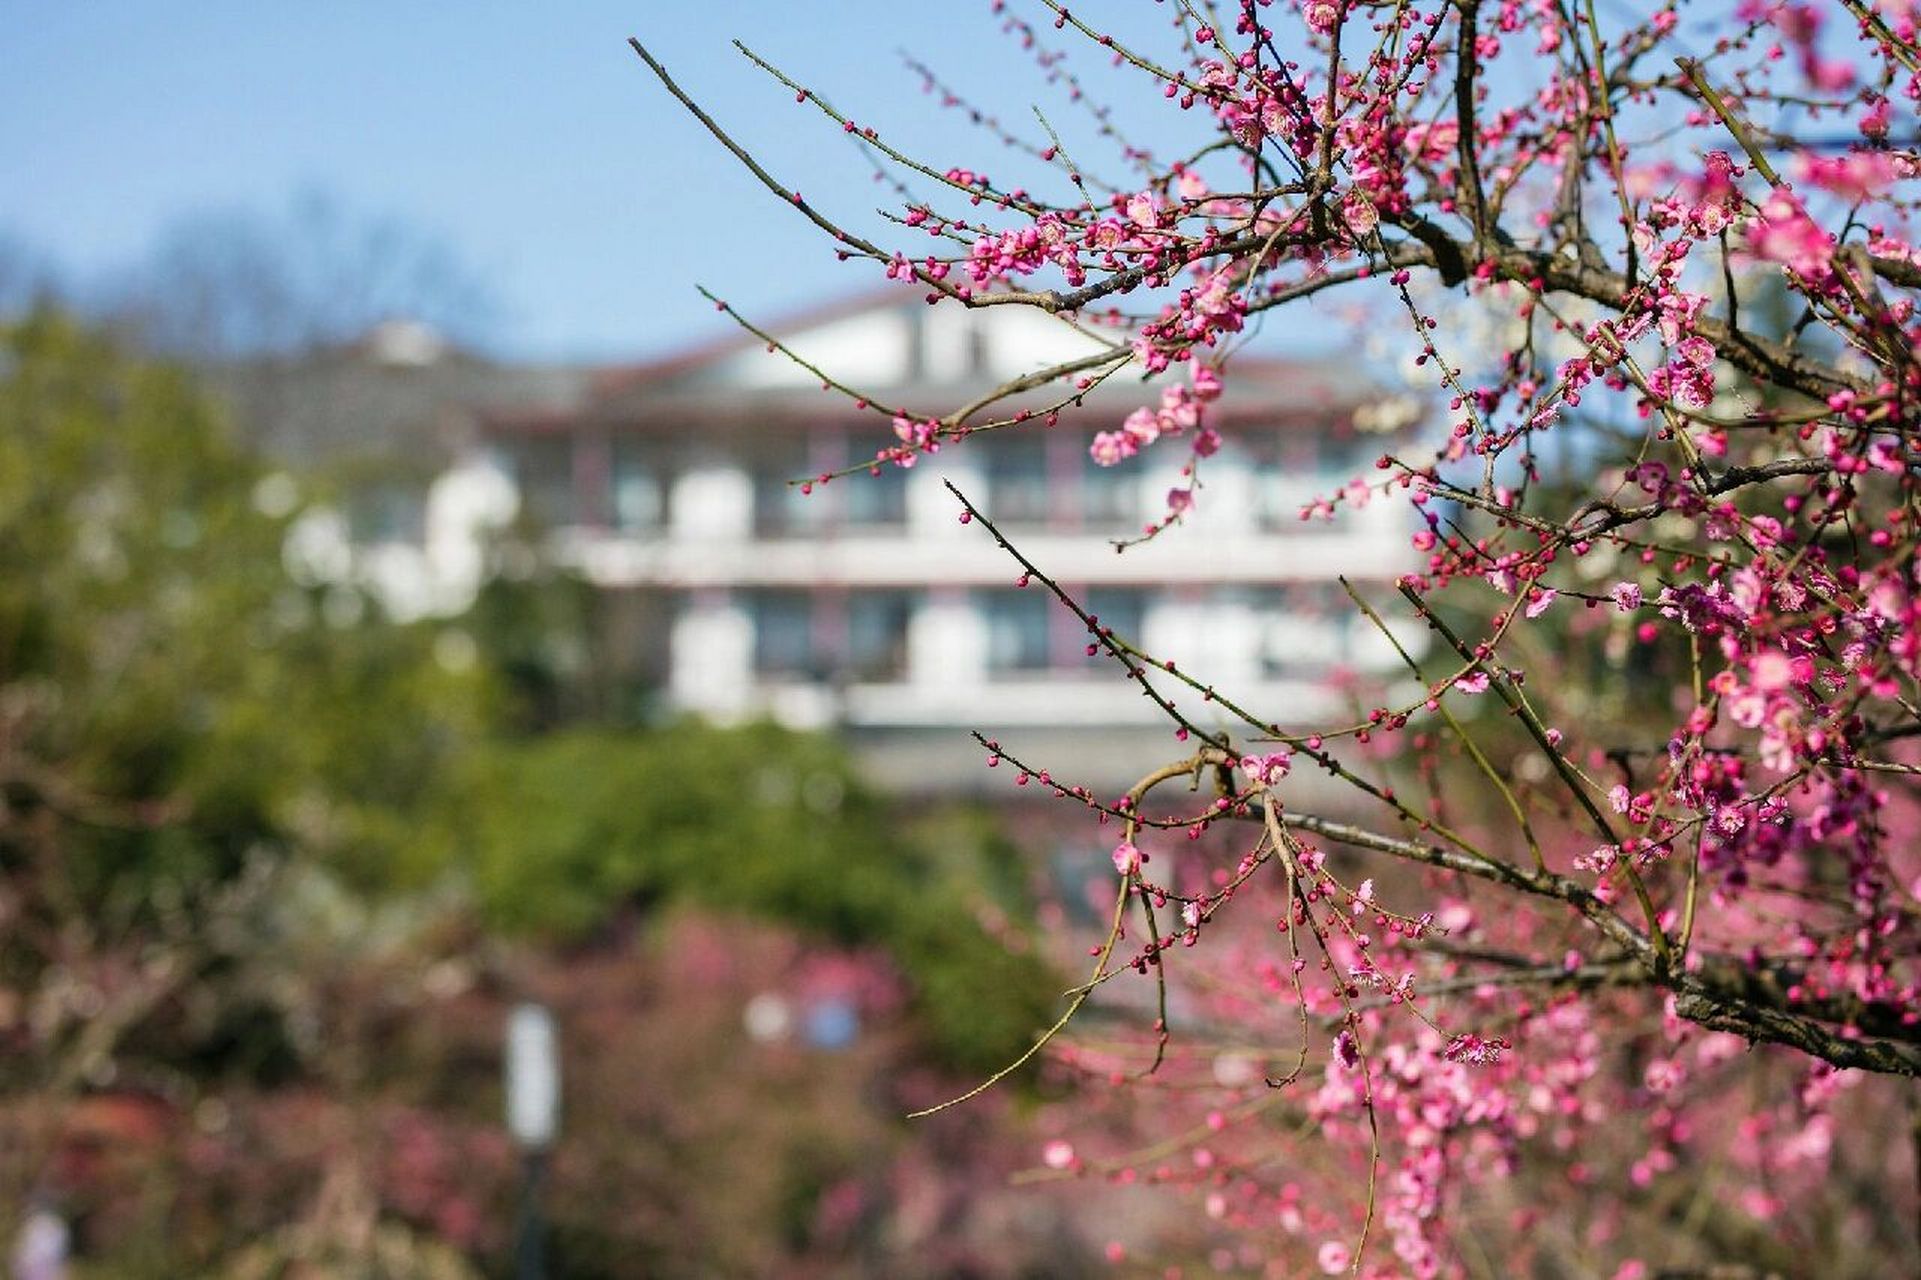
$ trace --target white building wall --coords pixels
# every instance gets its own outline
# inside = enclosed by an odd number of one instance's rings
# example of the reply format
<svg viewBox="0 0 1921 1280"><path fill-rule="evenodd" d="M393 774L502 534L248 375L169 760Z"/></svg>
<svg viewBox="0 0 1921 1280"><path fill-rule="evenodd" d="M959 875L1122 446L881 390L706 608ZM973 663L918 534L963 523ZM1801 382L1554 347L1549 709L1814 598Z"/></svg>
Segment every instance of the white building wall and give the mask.
<svg viewBox="0 0 1921 1280"><path fill-rule="evenodd" d="M1180 669L1226 688L1248 687L1259 680L1263 634L1260 614L1245 602L1204 595L1193 600L1165 592L1149 599L1143 621L1143 646L1158 660L1173 660Z"/></svg>
<svg viewBox="0 0 1921 1280"><path fill-rule="evenodd" d="M1258 514L1256 508L1256 475L1248 460L1241 455L1229 455L1202 462L1200 471L1201 488L1193 518L1196 530L1213 536L1244 537L1253 534L1258 528Z"/></svg>
<svg viewBox="0 0 1921 1280"><path fill-rule="evenodd" d="M754 645L752 622L746 613L725 596L703 596L695 598L674 621L670 638L671 661L668 691L676 705L725 723L740 720L751 712L754 686L752 657Z"/></svg>
<svg viewBox="0 0 1921 1280"><path fill-rule="evenodd" d="M985 683L988 675L985 663L988 639L985 615L967 592L941 590L929 594L914 610L908 629L908 682L931 697L958 694Z"/></svg>
<svg viewBox="0 0 1921 1280"><path fill-rule="evenodd" d="M913 540L955 545L968 537L979 538L980 531L961 524L959 518L964 508L945 485L950 481L975 502L983 501L987 485L976 455L972 455L963 447L946 449L937 457L921 461L908 473L906 500L908 535Z"/></svg>
<svg viewBox="0 0 1921 1280"><path fill-rule="evenodd" d="M746 541L753 532L753 487L751 477L738 466L709 462L689 468L674 480L669 506L670 534L674 540L703 541Z"/></svg>
<svg viewBox="0 0 1921 1280"><path fill-rule="evenodd" d="M854 385L894 385L901 382L913 356L914 329L912 316L902 311L877 311L821 324L788 340L787 346L800 358ZM819 386L819 377L786 357L757 347L726 359L714 370L719 387L757 388Z"/></svg>
<svg viewBox="0 0 1921 1280"><path fill-rule="evenodd" d="M929 382L944 383L960 381L970 375L974 352L974 317L962 308L942 306L930 308L920 317L920 355L922 376Z"/></svg>

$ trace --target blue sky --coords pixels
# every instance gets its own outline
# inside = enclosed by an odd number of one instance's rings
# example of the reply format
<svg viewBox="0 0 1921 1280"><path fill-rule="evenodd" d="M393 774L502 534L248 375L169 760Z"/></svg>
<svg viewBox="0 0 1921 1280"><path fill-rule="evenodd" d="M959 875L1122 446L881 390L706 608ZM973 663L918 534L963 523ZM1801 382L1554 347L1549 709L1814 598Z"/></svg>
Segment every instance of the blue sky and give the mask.
<svg viewBox="0 0 1921 1280"><path fill-rule="evenodd" d="M172 218L234 208L282 215L300 192L322 192L353 214L393 218L444 241L501 301L500 345L531 355L618 358L658 352L721 330L723 323L692 290L696 280L764 316L871 287L873 270L837 262L819 234L757 187L656 84L624 42L638 34L699 99L812 200L855 217L885 201L851 146L733 52L737 35L857 116L941 158L991 166L1000 151L933 106L895 54L902 47L932 62L956 84L1024 122L1029 101L1066 113L998 30L987 1L824 0L517 4L342 0L300 6L211 0L54 5L0 0L7 32L0 72L0 230L83 278L134 263ZM1104 68L1071 45L1090 74Z"/></svg>

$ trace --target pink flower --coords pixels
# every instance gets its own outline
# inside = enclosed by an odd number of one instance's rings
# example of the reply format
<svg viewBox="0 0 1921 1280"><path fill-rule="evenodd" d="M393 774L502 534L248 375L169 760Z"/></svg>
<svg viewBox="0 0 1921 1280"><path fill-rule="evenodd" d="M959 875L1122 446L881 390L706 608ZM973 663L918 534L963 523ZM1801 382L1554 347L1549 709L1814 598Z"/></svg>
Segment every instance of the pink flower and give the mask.
<svg viewBox="0 0 1921 1280"><path fill-rule="evenodd" d="M1751 680L1756 689L1768 692L1778 691L1788 686L1795 678L1795 663L1786 653L1773 649L1756 654L1749 664Z"/></svg>
<svg viewBox="0 0 1921 1280"><path fill-rule="evenodd" d="M1283 750L1261 755L1244 756L1239 763L1253 785L1260 786L1271 785L1287 775L1291 764L1291 752Z"/></svg>
<svg viewBox="0 0 1921 1280"><path fill-rule="evenodd" d="M1605 875L1619 859L1620 851L1615 845L1598 846L1585 855L1576 855L1572 861L1576 869L1592 872L1597 875Z"/></svg>
<svg viewBox="0 0 1921 1280"><path fill-rule="evenodd" d="M1860 131L1866 137L1876 140L1885 138L1889 130L1891 114L1890 101L1884 97L1875 99L1868 111L1863 114L1859 122Z"/></svg>
<svg viewBox="0 0 1921 1280"><path fill-rule="evenodd" d="M1685 1081L1686 1073L1680 1062L1670 1059L1654 1059L1645 1067L1643 1079L1644 1086L1651 1092L1657 1094L1666 1094L1677 1088Z"/></svg>
<svg viewBox="0 0 1921 1280"><path fill-rule="evenodd" d="M1055 1139L1045 1143L1042 1152L1042 1162L1049 1169L1064 1170L1074 1165L1076 1154L1073 1145L1065 1140Z"/></svg>
<svg viewBox="0 0 1921 1280"><path fill-rule="evenodd" d="M1445 163L1454 156L1459 138L1459 127L1455 120L1449 119L1430 125L1414 125L1407 130L1406 145L1410 153L1429 164Z"/></svg>
<svg viewBox="0 0 1921 1280"><path fill-rule="evenodd" d="M1853 67L1847 62L1836 59L1824 59L1810 56L1804 62L1804 70L1811 84L1816 88L1829 93L1841 92L1854 82L1855 75Z"/></svg>
<svg viewBox="0 0 1921 1280"><path fill-rule="evenodd" d="M1498 1063L1506 1050L1512 1046L1504 1039L1486 1037L1473 1033L1454 1036L1443 1051L1443 1057L1450 1062L1484 1065Z"/></svg>
<svg viewBox="0 0 1921 1280"><path fill-rule="evenodd" d="M1530 619L1537 618L1549 608L1558 597L1558 592L1550 588L1541 588L1535 590L1524 611L1526 617Z"/></svg>
<svg viewBox="0 0 1921 1280"><path fill-rule="evenodd" d="M1826 277L1833 255L1833 244L1830 236L1805 213L1798 199L1785 188L1777 188L1748 229L1749 246L1758 258L1778 263L1799 275L1813 279Z"/></svg>
<svg viewBox="0 0 1921 1280"><path fill-rule="evenodd" d="M1709 368L1716 358L1716 351L1712 344L1703 338L1697 336L1685 339L1678 346L1677 350L1682 360L1698 368Z"/></svg>
<svg viewBox="0 0 1921 1280"><path fill-rule="evenodd" d="M1362 192L1350 191L1344 198L1342 204L1343 212L1350 228L1357 237L1364 237L1372 233L1379 223L1379 215L1373 203Z"/></svg>
<svg viewBox="0 0 1921 1280"><path fill-rule="evenodd" d="M1850 202L1866 201L1882 195L1898 176L1893 157L1885 152L1864 151L1824 157L1803 153L1796 161L1800 176L1813 185L1828 191Z"/></svg>
<svg viewBox="0 0 1921 1280"><path fill-rule="evenodd" d="M1622 581L1612 588L1610 595L1617 609L1624 613L1632 612L1639 608L1643 601L1642 589L1636 584Z"/></svg>
<svg viewBox="0 0 1921 1280"><path fill-rule="evenodd" d="M1222 382L1219 374L1213 367L1197 363L1193 365L1189 380L1194 398L1204 403L1212 402L1220 396L1222 389Z"/></svg>
<svg viewBox="0 0 1921 1280"><path fill-rule="evenodd" d="M1136 449L1143 448L1154 443L1161 435L1161 424L1155 412L1145 407L1140 407L1131 412L1123 422L1122 431Z"/></svg>
<svg viewBox="0 0 1921 1280"><path fill-rule="evenodd" d="M1156 416L1161 429L1170 434L1179 434L1187 429L1199 425L1202 409L1200 403L1193 398L1188 387L1182 384L1174 384L1163 389L1161 396L1162 408Z"/></svg>
<svg viewBox="0 0 1921 1280"><path fill-rule="evenodd" d="M1116 871L1125 876L1138 872L1142 861L1141 852L1131 840L1123 840L1113 849L1112 860Z"/></svg>
<svg viewBox="0 0 1921 1280"><path fill-rule="evenodd" d="M1096 434L1090 446L1090 456L1097 465L1112 466L1138 453L1138 445L1123 432L1102 432Z"/></svg>
<svg viewBox="0 0 1921 1280"><path fill-rule="evenodd" d="M1348 1268L1352 1254L1346 1244L1336 1241L1327 1241L1321 1245L1317 1255L1317 1261L1323 1273L1330 1275L1339 1274Z"/></svg>
<svg viewBox="0 0 1921 1280"><path fill-rule="evenodd" d="M1694 324L1709 299L1703 294L1678 291L1662 295L1658 302L1659 311L1658 324L1664 340L1672 345L1681 343Z"/></svg>

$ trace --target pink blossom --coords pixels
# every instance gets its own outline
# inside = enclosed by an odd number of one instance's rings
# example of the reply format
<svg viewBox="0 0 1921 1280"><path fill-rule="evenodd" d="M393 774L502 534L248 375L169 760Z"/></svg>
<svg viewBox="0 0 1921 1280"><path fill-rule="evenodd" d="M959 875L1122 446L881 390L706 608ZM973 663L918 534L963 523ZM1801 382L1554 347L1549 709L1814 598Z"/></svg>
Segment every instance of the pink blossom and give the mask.
<svg viewBox="0 0 1921 1280"><path fill-rule="evenodd" d="M1754 688L1766 692L1778 691L1788 686L1795 677L1795 664L1786 654L1778 650L1770 649L1757 653L1750 663L1749 668Z"/></svg>
<svg viewBox="0 0 1921 1280"><path fill-rule="evenodd" d="M1199 424L1202 404L1193 398L1188 387L1180 383L1163 388L1161 395L1162 406L1156 417L1162 430L1170 434L1178 434Z"/></svg>
<svg viewBox="0 0 1921 1280"><path fill-rule="evenodd" d="M1804 153L1797 158L1797 169L1803 179L1850 202L1860 202L1877 198L1895 181L1897 174L1894 158L1887 152L1865 151L1826 156Z"/></svg>
<svg viewBox="0 0 1921 1280"><path fill-rule="evenodd" d="M1685 339L1679 344L1677 349L1681 359L1690 365L1700 368L1710 367L1716 359L1716 353L1713 345L1703 338L1697 336Z"/></svg>
<svg viewBox="0 0 1921 1280"><path fill-rule="evenodd" d="M1511 1046L1505 1039L1483 1037L1473 1032L1455 1036L1447 1045L1443 1055L1447 1061L1453 1062L1479 1064L1494 1064L1500 1062L1503 1055Z"/></svg>
<svg viewBox="0 0 1921 1280"><path fill-rule="evenodd" d="M1194 398L1203 403L1209 403L1219 398L1223 388L1222 380L1218 371L1211 366L1195 362L1188 377Z"/></svg>
<svg viewBox="0 0 1921 1280"><path fill-rule="evenodd" d="M1459 140L1459 129L1456 121L1451 118L1431 124L1415 124L1406 131L1406 144L1411 152L1424 162L1431 164L1445 163L1454 157Z"/></svg>
<svg viewBox="0 0 1921 1280"><path fill-rule="evenodd" d="M1889 130L1891 112L1889 99L1877 96L1859 121L1859 127L1862 134L1872 140L1880 140L1885 138Z"/></svg>
<svg viewBox="0 0 1921 1280"><path fill-rule="evenodd" d="M1358 237L1365 237L1371 234L1379 224L1379 215L1373 203L1360 191L1350 191L1342 200L1343 213L1351 231Z"/></svg>
<svg viewBox="0 0 1921 1280"><path fill-rule="evenodd" d="M1090 456L1095 463L1102 466L1112 466L1138 453L1138 445L1126 432L1100 432L1095 435L1090 447Z"/></svg>
<svg viewBox="0 0 1921 1280"><path fill-rule="evenodd" d="M1805 213L1799 200L1785 188L1777 187L1748 229L1748 243L1757 257L1778 263L1799 275L1811 279L1826 277L1833 255L1833 239Z"/></svg>
<svg viewBox="0 0 1921 1280"><path fill-rule="evenodd" d="M1137 449L1149 446L1159 438L1162 428L1159 416L1152 410L1142 407L1131 412L1123 422L1122 431Z"/></svg>
<svg viewBox="0 0 1921 1280"><path fill-rule="evenodd" d="M1279 781L1290 771L1292 752L1282 749L1264 754L1244 756L1239 763L1250 782L1257 786L1267 786Z"/></svg>

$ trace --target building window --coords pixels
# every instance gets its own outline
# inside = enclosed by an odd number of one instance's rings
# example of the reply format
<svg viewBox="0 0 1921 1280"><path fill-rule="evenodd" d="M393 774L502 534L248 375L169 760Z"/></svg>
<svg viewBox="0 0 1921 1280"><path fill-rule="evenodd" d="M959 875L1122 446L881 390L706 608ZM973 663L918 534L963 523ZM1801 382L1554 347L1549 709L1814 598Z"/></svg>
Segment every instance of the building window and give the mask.
<svg viewBox="0 0 1921 1280"><path fill-rule="evenodd" d="M1047 440L1033 431L999 431L981 441L988 489L986 509L995 523L1006 525L1047 524L1052 508L1046 450Z"/></svg>
<svg viewBox="0 0 1921 1280"><path fill-rule="evenodd" d="M1255 503L1262 528L1276 532L1325 530L1325 525L1301 520L1300 511L1315 501L1335 493L1356 476L1372 471L1352 441L1334 440L1313 433L1291 432L1245 442L1254 464Z"/></svg>
<svg viewBox="0 0 1921 1280"><path fill-rule="evenodd" d="M845 667L848 678L857 681L894 681L904 677L907 669L908 632L913 608L913 597L905 591L857 592L848 597L846 609L846 644Z"/></svg>
<svg viewBox="0 0 1921 1280"><path fill-rule="evenodd" d="M835 487L840 493L846 521L851 526L904 526L907 518L907 471L899 466L885 465L872 473L856 471L835 481ZM861 454L856 440L849 465L872 458L872 454Z"/></svg>
<svg viewBox="0 0 1921 1280"><path fill-rule="evenodd" d="M1102 629L1111 630L1115 638L1140 646L1145 615L1146 592L1138 588L1091 588L1079 596L1079 601L1086 612L1096 618ZM1111 662L1112 658L1103 645L1092 655L1085 655L1085 644L1097 642L1092 635L1083 634L1079 639L1083 663Z"/></svg>
<svg viewBox="0 0 1921 1280"><path fill-rule="evenodd" d="M753 655L755 671L763 675L815 678L819 675L813 627L812 600L806 592L787 590L760 590L747 593L744 604L753 627L754 641Z"/></svg>
<svg viewBox="0 0 1921 1280"><path fill-rule="evenodd" d="M1141 485L1141 467L1133 462L1113 466L1100 466L1084 453L1081 459L1080 512L1083 524L1091 530L1130 534L1137 533L1143 520L1140 497Z"/></svg>
<svg viewBox="0 0 1921 1280"><path fill-rule="evenodd" d="M798 536L811 532L821 524L832 489L810 485L811 492L802 492L801 482L811 474L807 454L799 442L761 442L752 447L752 468L754 536L768 538ZM832 488L838 488L843 481L834 481Z"/></svg>
<svg viewBox="0 0 1921 1280"><path fill-rule="evenodd" d="M526 517L538 527L551 530L578 524L577 499L574 481L573 440L567 436L527 437L513 442L507 448L514 479Z"/></svg>
<svg viewBox="0 0 1921 1280"><path fill-rule="evenodd" d="M420 544L425 535L425 503L420 489L396 484L375 481L354 486L347 494L347 516L354 540L366 544L401 542Z"/></svg>
<svg viewBox="0 0 1921 1280"><path fill-rule="evenodd" d="M611 475L613 524L621 532L645 532L659 529L666 524L666 478L657 451L645 448L640 442L622 439L613 442Z"/></svg>
<svg viewBox="0 0 1921 1280"><path fill-rule="evenodd" d="M987 628L986 668L995 672L1041 671L1049 668L1049 597L1040 587L1028 589L983 592L980 597Z"/></svg>
<svg viewBox="0 0 1921 1280"><path fill-rule="evenodd" d="M1351 663L1354 646L1361 638L1356 628L1357 610L1337 585L1300 583L1284 588L1272 588L1246 592L1244 599L1258 614L1261 638L1260 651L1262 673L1269 678L1296 679L1315 676Z"/></svg>

